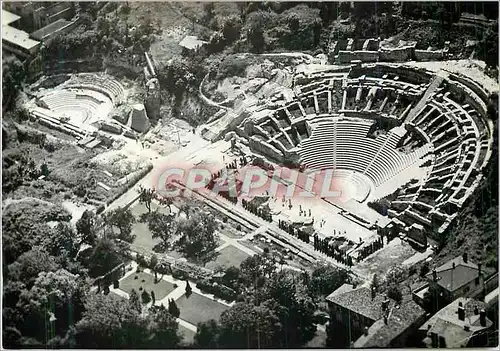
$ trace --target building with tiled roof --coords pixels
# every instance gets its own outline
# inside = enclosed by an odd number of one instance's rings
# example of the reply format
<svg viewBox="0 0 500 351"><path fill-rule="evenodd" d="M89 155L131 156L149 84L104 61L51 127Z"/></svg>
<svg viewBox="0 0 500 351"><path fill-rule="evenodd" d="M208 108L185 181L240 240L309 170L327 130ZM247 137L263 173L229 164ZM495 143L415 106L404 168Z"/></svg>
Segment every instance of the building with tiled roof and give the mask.
<svg viewBox="0 0 500 351"><path fill-rule="evenodd" d="M431 272L427 276L431 284L435 286L443 300L450 302L460 297L475 297L483 293L484 288L485 274L482 270L481 264L476 264L468 260L468 256L465 252L463 255L448 261L442 265L436 268Z"/></svg>
<svg viewBox="0 0 500 351"><path fill-rule="evenodd" d="M360 337L354 343L354 348L366 348L407 347L413 345L417 345L418 340L410 341L408 340L415 337L415 333L419 326L425 321L426 315L425 311L417 304L412 300L400 306L392 308L387 317L378 320Z"/></svg>
<svg viewBox="0 0 500 351"><path fill-rule="evenodd" d="M425 311L413 301L407 302L399 305L393 300L382 294L377 293L365 286L356 287L350 284L344 284L327 297L330 309L330 323L347 327L349 331L349 338L355 347L382 347L406 345L408 336L412 335L425 318Z"/></svg>
<svg viewBox="0 0 500 351"><path fill-rule="evenodd" d="M383 302L388 303L390 308L395 304L394 300L388 299L385 295L372 293L370 288L362 286L358 287L349 284L345 284L339 288L340 292L335 291L327 297L327 301L331 304L335 305L342 309L348 310L351 316L357 315L355 317L351 318L360 322L363 326L368 324L371 325L377 320L383 317L385 311L382 307Z"/></svg>
<svg viewBox="0 0 500 351"><path fill-rule="evenodd" d="M440 310L420 327L419 332L423 338L422 342L425 346L434 348L439 347L454 348L487 346L488 335L486 334L493 323L486 315L485 309L486 303L469 298L459 298Z"/></svg>

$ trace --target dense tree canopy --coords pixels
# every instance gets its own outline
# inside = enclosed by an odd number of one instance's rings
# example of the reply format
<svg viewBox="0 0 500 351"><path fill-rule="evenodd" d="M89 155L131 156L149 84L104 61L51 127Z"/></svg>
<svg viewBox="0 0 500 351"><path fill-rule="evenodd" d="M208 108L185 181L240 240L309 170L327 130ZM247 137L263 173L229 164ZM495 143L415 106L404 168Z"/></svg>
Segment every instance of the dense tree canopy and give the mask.
<svg viewBox="0 0 500 351"><path fill-rule="evenodd" d="M193 213L187 218L177 218L176 229L176 233L181 235L179 239L174 243L175 248L191 259L195 261L203 264L213 259L216 253L215 250L218 245L218 238L216 232L216 223L214 218L211 214L205 213Z"/></svg>

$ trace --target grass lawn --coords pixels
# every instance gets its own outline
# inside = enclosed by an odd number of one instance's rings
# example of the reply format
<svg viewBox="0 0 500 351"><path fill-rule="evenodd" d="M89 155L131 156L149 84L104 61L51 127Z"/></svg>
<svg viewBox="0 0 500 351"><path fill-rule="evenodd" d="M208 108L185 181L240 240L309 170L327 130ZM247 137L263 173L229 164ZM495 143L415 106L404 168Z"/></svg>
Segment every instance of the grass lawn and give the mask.
<svg viewBox="0 0 500 351"><path fill-rule="evenodd" d="M138 273L134 273L130 275L121 281L119 288L124 291L130 294L134 288L140 295L143 292L138 290L141 287L149 293L153 290L155 294L155 297L157 301L162 299L175 289L172 284L164 280L161 280L155 284L154 281L154 275L149 274L142 272ZM136 275L139 278L135 279Z"/></svg>
<svg viewBox="0 0 500 351"><path fill-rule="evenodd" d="M131 248L135 251L140 253L149 255L153 252L153 248L156 244L160 243L161 240L157 238L153 239L150 231L149 231L147 223L139 222L140 215L147 212L145 205L138 202L132 207L131 206L131 211L134 216L136 220L132 227L132 233L136 236L134 241L131 245ZM157 204L153 202L151 205L151 210L153 211L157 209L161 213L168 214L168 207L164 207ZM175 258L181 258L182 255L174 251L170 251L166 254Z"/></svg>
<svg viewBox="0 0 500 351"><path fill-rule="evenodd" d="M224 311L230 307L219 303L196 293L192 293L188 299L185 294L178 299L177 298L176 303L180 310L180 318L196 326L200 322L209 320L211 319L218 320L223 311Z"/></svg>
<svg viewBox="0 0 500 351"><path fill-rule="evenodd" d="M185 344L192 344L194 340L194 337L196 333L189 329L179 324L178 330L182 336L184 345Z"/></svg>
<svg viewBox="0 0 500 351"><path fill-rule="evenodd" d="M232 266L239 267L242 261L246 259L249 255L246 253L231 245L229 245L220 251L218 256L214 261L207 263L206 268L213 269L218 266L221 266L225 268Z"/></svg>

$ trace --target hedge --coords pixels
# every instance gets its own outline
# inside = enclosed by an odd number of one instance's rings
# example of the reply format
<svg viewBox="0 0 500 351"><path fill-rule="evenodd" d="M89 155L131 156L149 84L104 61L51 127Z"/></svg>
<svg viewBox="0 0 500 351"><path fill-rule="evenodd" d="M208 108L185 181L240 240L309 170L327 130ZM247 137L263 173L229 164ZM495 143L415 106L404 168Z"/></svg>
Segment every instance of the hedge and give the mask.
<svg viewBox="0 0 500 351"><path fill-rule="evenodd" d="M232 289L224 285L219 284L215 282L213 282L209 279L203 279L196 284L196 287L202 291L207 293L212 294L217 297L227 301L233 301L237 298L237 293Z"/></svg>

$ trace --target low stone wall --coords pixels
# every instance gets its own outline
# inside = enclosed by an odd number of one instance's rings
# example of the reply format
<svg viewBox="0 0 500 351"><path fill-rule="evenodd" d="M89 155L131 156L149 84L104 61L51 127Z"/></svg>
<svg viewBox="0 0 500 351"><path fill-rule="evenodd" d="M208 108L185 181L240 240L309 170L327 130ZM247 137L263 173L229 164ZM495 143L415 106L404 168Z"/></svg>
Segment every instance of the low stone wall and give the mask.
<svg viewBox="0 0 500 351"><path fill-rule="evenodd" d="M412 59L413 57L414 47L412 46L406 46L408 47L395 48L393 49L383 48L379 51L380 55L379 57L381 61L387 61L391 62L402 61L407 61Z"/></svg>
<svg viewBox="0 0 500 351"><path fill-rule="evenodd" d="M441 60L445 58L446 52L445 50L438 50L434 51L428 50L417 50L416 48L415 53L415 59L418 61L434 61Z"/></svg>
<svg viewBox="0 0 500 351"><path fill-rule="evenodd" d="M379 57L379 52L377 51L365 51L359 50L361 51L339 51L338 55L337 60L340 63L349 63L354 60L360 60L363 62L374 62L378 61Z"/></svg>

